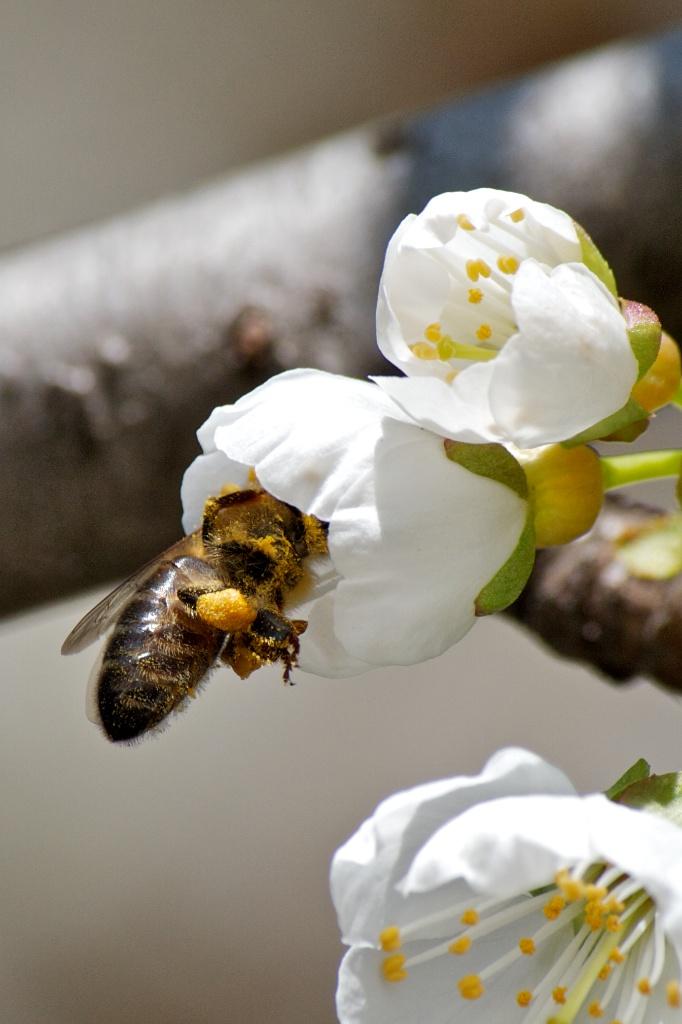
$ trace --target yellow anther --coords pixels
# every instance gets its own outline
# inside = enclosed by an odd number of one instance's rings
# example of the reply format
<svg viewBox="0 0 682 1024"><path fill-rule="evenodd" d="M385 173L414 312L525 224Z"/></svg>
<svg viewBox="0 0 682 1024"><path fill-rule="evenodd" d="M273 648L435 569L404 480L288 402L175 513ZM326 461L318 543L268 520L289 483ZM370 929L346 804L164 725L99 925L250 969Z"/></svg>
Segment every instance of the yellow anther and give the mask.
<svg viewBox="0 0 682 1024"><path fill-rule="evenodd" d="M609 959L617 964L621 964L625 961L625 956L617 946L609 953Z"/></svg>
<svg viewBox="0 0 682 1024"><path fill-rule="evenodd" d="M456 347L455 343L451 337L445 334L437 343L437 350L439 359L446 361L453 357L456 351Z"/></svg>
<svg viewBox="0 0 682 1024"><path fill-rule="evenodd" d="M492 329L490 325L486 323L480 325L476 331L476 335L479 340L482 341L488 340L492 334Z"/></svg>
<svg viewBox="0 0 682 1024"><path fill-rule="evenodd" d="M523 220L525 216L525 211L521 208L519 208L509 214L510 218L513 222L517 223Z"/></svg>
<svg viewBox="0 0 682 1024"><path fill-rule="evenodd" d="M620 914L625 910L625 905L623 902L612 896L605 904L606 910L611 913Z"/></svg>
<svg viewBox="0 0 682 1024"><path fill-rule="evenodd" d="M438 358L438 354L435 348L429 343L420 341L410 345L409 348L416 357L423 360L434 360Z"/></svg>
<svg viewBox="0 0 682 1024"><path fill-rule="evenodd" d="M607 916L604 926L606 930L612 933L615 933L621 930L623 926L620 918L618 915L612 914Z"/></svg>
<svg viewBox="0 0 682 1024"><path fill-rule="evenodd" d="M473 974L465 976L457 982L460 995L465 999L470 1000L475 1000L481 997L484 993L485 989L483 983L478 975Z"/></svg>
<svg viewBox="0 0 682 1024"><path fill-rule="evenodd" d="M677 981L673 980L666 983L666 998L668 1005L672 1008L679 1008L682 1004L682 996L680 988L680 984Z"/></svg>
<svg viewBox="0 0 682 1024"><path fill-rule="evenodd" d="M603 901L608 894L608 890L604 887L593 884L588 884L585 888L585 899L593 901Z"/></svg>
<svg viewBox="0 0 682 1024"><path fill-rule="evenodd" d="M531 955L535 953L536 949L535 943L533 939L529 937L522 937L519 941L518 945L522 954L527 955Z"/></svg>
<svg viewBox="0 0 682 1024"><path fill-rule="evenodd" d="M517 1003L520 1007L526 1007L530 1005L534 996L530 990L522 990L517 993L516 999Z"/></svg>
<svg viewBox="0 0 682 1024"><path fill-rule="evenodd" d="M449 384L453 382L457 375L458 371L453 370L447 373L445 377L445 382Z"/></svg>
<svg viewBox="0 0 682 1024"><path fill-rule="evenodd" d="M458 214L456 219L458 226L464 230L471 231L475 230L474 226L466 214Z"/></svg>
<svg viewBox="0 0 682 1024"><path fill-rule="evenodd" d="M567 990L566 986L558 986L553 989L552 996L554 1002L560 1005L564 1004L567 999Z"/></svg>
<svg viewBox="0 0 682 1024"><path fill-rule="evenodd" d="M195 607L197 615L206 623L224 632L236 632L247 629L256 618L257 611L248 598L235 588L227 588L220 591L201 595L197 598Z"/></svg>
<svg viewBox="0 0 682 1024"><path fill-rule="evenodd" d="M384 958L382 964L382 974L385 980L391 982L395 982L403 980L407 978L408 974L404 967L406 959L404 955L398 954Z"/></svg>
<svg viewBox="0 0 682 1024"><path fill-rule="evenodd" d="M565 907L565 903L564 898L558 895L553 895L543 908L543 913L548 920L556 920Z"/></svg>
<svg viewBox="0 0 682 1024"><path fill-rule="evenodd" d="M465 267L467 275L473 282L477 282L480 276L487 278L491 273L491 269L487 263L481 258L474 260L467 260Z"/></svg>
<svg viewBox="0 0 682 1024"><path fill-rule="evenodd" d="M424 336L428 341L436 342L441 338L441 324L436 322L428 325L424 331Z"/></svg>
<svg viewBox="0 0 682 1024"><path fill-rule="evenodd" d="M470 288L468 291L468 299L469 303L476 304L480 303L483 299L483 293L481 289L477 288Z"/></svg>
<svg viewBox="0 0 682 1024"><path fill-rule="evenodd" d="M637 989L641 995L647 996L651 994L652 989L650 980L646 977L642 977L637 983Z"/></svg>
<svg viewBox="0 0 682 1024"><path fill-rule="evenodd" d="M584 898L584 885L580 880L569 879L560 886L565 899L569 902L575 902L583 898Z"/></svg>
<svg viewBox="0 0 682 1024"><path fill-rule="evenodd" d="M598 976L599 980L603 981L607 980L611 973L613 968L611 964L606 964L600 969Z"/></svg>
<svg viewBox="0 0 682 1024"><path fill-rule="evenodd" d="M474 908L467 908L461 916L460 921L462 925L469 926L476 925L479 921L479 914Z"/></svg>
<svg viewBox="0 0 682 1024"><path fill-rule="evenodd" d="M588 1007L588 1015L593 1018L597 1019L603 1017L604 1011L601 1005L598 1001L593 1001Z"/></svg>
<svg viewBox="0 0 682 1024"><path fill-rule="evenodd" d="M393 952L397 950L401 947L401 938L400 929L396 926L390 926L381 931L379 938L381 949L385 952Z"/></svg>
<svg viewBox="0 0 682 1024"><path fill-rule="evenodd" d="M519 264L518 260L513 255L507 255L505 256L500 256L497 260L497 265L500 271L509 275L513 274L518 270Z"/></svg>
<svg viewBox="0 0 682 1024"><path fill-rule="evenodd" d="M448 948L448 952L454 955L462 955L467 952L471 948L472 942L471 937L464 935L453 941Z"/></svg>

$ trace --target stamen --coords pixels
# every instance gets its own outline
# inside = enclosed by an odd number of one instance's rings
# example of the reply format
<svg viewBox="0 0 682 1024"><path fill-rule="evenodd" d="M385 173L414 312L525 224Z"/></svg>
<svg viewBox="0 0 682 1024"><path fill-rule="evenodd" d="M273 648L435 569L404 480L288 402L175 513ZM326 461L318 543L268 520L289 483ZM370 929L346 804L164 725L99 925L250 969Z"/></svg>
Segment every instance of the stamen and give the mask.
<svg viewBox="0 0 682 1024"><path fill-rule="evenodd" d="M381 949L386 952L393 952L401 947L401 938L400 929L396 926L390 926L381 931L379 938Z"/></svg>
<svg viewBox="0 0 682 1024"><path fill-rule="evenodd" d="M382 973L385 980L391 982L396 982L404 980L409 976L404 968L406 957L400 954L395 955L385 958L382 963Z"/></svg>
<svg viewBox="0 0 682 1024"><path fill-rule="evenodd" d="M671 1008L679 1008L682 1004L682 999L680 985L677 981L672 980L666 983L666 1001Z"/></svg>
<svg viewBox="0 0 682 1024"><path fill-rule="evenodd" d="M567 988L564 986L556 986L552 993L552 997L555 1003L559 1005L565 1004L566 998Z"/></svg>
<svg viewBox="0 0 682 1024"><path fill-rule="evenodd" d="M476 304L480 303L483 300L484 294L481 289L477 288L470 288L468 291L468 299L469 303Z"/></svg>
<svg viewBox="0 0 682 1024"><path fill-rule="evenodd" d="M439 359L443 361L447 361L455 355L456 351L456 344L450 336L447 335L440 338L437 343L437 350Z"/></svg>
<svg viewBox="0 0 682 1024"><path fill-rule="evenodd" d="M467 260L465 267L467 275L473 282L477 282L480 276L487 278L491 276L491 268L483 259L479 258L474 260Z"/></svg>
<svg viewBox="0 0 682 1024"><path fill-rule="evenodd" d="M471 231L475 230L474 226L466 214L459 214L456 218L457 225L464 230Z"/></svg>
<svg viewBox="0 0 682 1024"><path fill-rule="evenodd" d="M526 1007L530 1005L533 999L533 993L529 990L522 990L517 993L516 999L517 1003L520 1007Z"/></svg>
<svg viewBox="0 0 682 1024"><path fill-rule="evenodd" d="M458 981L457 985L461 996L467 1000L475 1000L481 997L484 993L485 989L483 983L478 975L467 975Z"/></svg>
<svg viewBox="0 0 682 1024"><path fill-rule="evenodd" d="M477 338L481 341L486 341L491 337L492 333L492 329L490 325L486 323L482 323L476 331Z"/></svg>
<svg viewBox="0 0 682 1024"><path fill-rule="evenodd" d="M604 1015L604 1011L601 1005L598 1001L594 1001L589 1005L588 1010L588 1015L593 1018L597 1019L602 1017Z"/></svg>
<svg viewBox="0 0 682 1024"><path fill-rule="evenodd" d="M463 925L468 926L472 926L478 924L480 919L477 911L472 908L467 908L461 916L460 920Z"/></svg>
<svg viewBox="0 0 682 1024"><path fill-rule="evenodd" d="M437 342L441 336L441 324L436 322L427 326L424 331L424 335L426 339L433 342Z"/></svg>
<svg viewBox="0 0 682 1024"><path fill-rule="evenodd" d="M536 951L536 947L533 938L526 937L522 937L519 941L518 945L521 953L524 955L533 955Z"/></svg>
<svg viewBox="0 0 682 1024"><path fill-rule="evenodd" d="M448 952L454 955L462 955L471 949L472 941L469 935L463 935L451 943L448 947Z"/></svg>
<svg viewBox="0 0 682 1024"><path fill-rule="evenodd" d="M517 223L523 220L525 216L525 211L521 208L519 208L509 214L510 218L513 222Z"/></svg>
<svg viewBox="0 0 682 1024"><path fill-rule="evenodd" d="M497 260L497 265L501 272L509 275L514 274L518 270L519 264L518 260L513 255L506 255L504 256L500 256Z"/></svg>
<svg viewBox="0 0 682 1024"><path fill-rule="evenodd" d="M429 343L420 341L413 344L409 345L410 349L417 358L424 360L434 360L438 358L437 350L431 345Z"/></svg>

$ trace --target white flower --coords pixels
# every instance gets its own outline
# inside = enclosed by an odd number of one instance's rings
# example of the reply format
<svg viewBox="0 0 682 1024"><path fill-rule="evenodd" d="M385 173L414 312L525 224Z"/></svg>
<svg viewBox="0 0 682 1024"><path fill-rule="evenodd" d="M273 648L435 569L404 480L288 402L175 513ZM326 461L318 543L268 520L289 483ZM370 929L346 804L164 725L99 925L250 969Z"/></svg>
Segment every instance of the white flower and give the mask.
<svg viewBox="0 0 682 1024"><path fill-rule="evenodd" d="M682 954L682 830L663 818L612 803L602 794L579 798L563 774L532 754L512 749L495 754L478 777L452 779L417 787L386 800L337 853L332 866L332 891L345 941L351 946L341 966L337 1002L341 1024L484 1024L571 1024L599 1019L620 1024L663 1024L680 1019L680 958Z"/></svg>
<svg viewBox="0 0 682 1024"><path fill-rule="evenodd" d="M450 457L441 436L413 424L377 385L312 370L294 370L276 377L235 403L215 410L198 435L204 453L188 469L183 484L184 526L189 533L200 524L204 500L230 482L244 484L252 466L261 485L274 496L329 523L329 563L323 567L301 616L310 624L301 639L300 667L329 676L355 674L379 665L416 663L441 653L468 632L477 611L495 610L496 602L514 600L531 569L533 551L527 528L528 512L523 472L502 446L450 446ZM501 468L501 483L490 460Z"/></svg>
<svg viewBox="0 0 682 1024"><path fill-rule="evenodd" d="M468 424L481 434L527 448L569 439L619 411L627 403L639 369L616 298L583 261L596 250L566 213L518 194L487 189L442 194L432 199L420 215L410 215L402 222L389 244L380 286L377 316L378 343L385 356L408 375L408 379L378 378L378 382L410 415L446 436L455 436Z"/></svg>

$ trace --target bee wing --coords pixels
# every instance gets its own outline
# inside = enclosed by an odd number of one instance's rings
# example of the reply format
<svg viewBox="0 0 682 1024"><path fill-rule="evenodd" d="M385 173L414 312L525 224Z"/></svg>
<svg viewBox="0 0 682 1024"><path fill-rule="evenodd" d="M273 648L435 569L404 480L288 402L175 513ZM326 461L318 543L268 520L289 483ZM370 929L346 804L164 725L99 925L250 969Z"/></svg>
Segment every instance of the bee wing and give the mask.
<svg viewBox="0 0 682 1024"><path fill-rule="evenodd" d="M147 577L161 564L182 554L200 553L200 531L185 537L162 553L148 562L120 584L88 612L77 624L64 641L61 650L62 655L69 655L82 651L104 633Z"/></svg>

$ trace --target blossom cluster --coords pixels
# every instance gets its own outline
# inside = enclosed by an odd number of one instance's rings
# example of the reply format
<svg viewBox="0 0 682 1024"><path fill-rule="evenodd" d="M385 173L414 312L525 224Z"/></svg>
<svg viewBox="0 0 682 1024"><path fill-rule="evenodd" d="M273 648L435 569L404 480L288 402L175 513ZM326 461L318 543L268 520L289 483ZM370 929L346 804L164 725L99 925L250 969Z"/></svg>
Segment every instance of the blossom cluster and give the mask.
<svg viewBox="0 0 682 1024"><path fill-rule="evenodd" d="M580 797L562 772L525 750L509 749L498 752L478 776L453 778L422 785L385 800L336 854L331 873L332 892L348 951L340 969L337 1006L341 1024L404 1024L417 1020L437 1024L501 1021L510 1024L569 1024L599 1020L615 1024L667 1024L680 1019L682 954L682 833L674 814L663 816L615 803L602 794Z"/></svg>
<svg viewBox="0 0 682 1024"><path fill-rule="evenodd" d="M184 524L188 533L199 527L205 500L229 483L243 484L252 472L266 491L328 524L328 556L310 567L310 584L291 613L309 623L300 643L299 667L328 676L349 676L383 664L412 664L439 655L466 633L477 616L505 608L517 597L531 572L536 546L569 541L593 524L604 493L599 463L586 441L638 428L652 411L634 397L657 357L661 333L657 318L645 307L619 302L612 272L584 231L564 212L516 193L482 189L443 194L401 223L389 245L379 289L377 324L378 347L401 373L362 382L311 369L285 372L231 405L216 409L198 433L203 453L188 469L183 484ZM562 503L551 481L558 479L565 490L568 475L570 497Z"/></svg>

